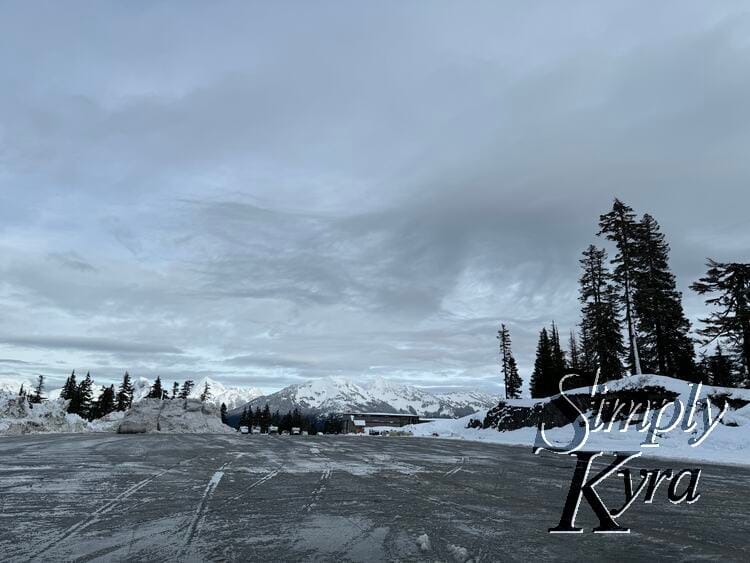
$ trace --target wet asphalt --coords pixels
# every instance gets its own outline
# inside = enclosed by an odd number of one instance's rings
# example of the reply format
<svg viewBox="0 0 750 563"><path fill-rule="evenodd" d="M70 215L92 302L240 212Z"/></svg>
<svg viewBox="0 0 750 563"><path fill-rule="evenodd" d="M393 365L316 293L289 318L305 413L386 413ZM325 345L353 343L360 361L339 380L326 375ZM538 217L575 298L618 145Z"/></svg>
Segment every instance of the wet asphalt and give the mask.
<svg viewBox="0 0 750 563"><path fill-rule="evenodd" d="M597 521L584 500L576 522L586 530L582 534L550 535L547 530L558 523L573 473L574 459L550 454L535 455L527 448L438 439L337 436L141 435L80 434L0 437L0 561L440 561L619 560L750 560L750 468L661 461L640 462L633 467L664 468L703 467L698 489L702 496L695 504L672 505L667 499L668 483L658 490L652 504L637 502L618 521L632 530L629 534L604 535L590 533ZM613 477L601 487L602 497L613 508L623 496L623 480Z"/></svg>

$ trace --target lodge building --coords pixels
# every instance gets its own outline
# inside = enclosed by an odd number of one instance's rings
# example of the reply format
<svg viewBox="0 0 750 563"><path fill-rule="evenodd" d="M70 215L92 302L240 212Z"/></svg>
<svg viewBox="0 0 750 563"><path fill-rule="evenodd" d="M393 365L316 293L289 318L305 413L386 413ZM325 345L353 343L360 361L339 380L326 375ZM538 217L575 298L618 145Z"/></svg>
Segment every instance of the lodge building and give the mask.
<svg viewBox="0 0 750 563"><path fill-rule="evenodd" d="M348 412L342 414L343 428L343 433L365 433L367 427L390 427L397 428L412 424L418 424L428 420L413 414L389 413L360 413Z"/></svg>

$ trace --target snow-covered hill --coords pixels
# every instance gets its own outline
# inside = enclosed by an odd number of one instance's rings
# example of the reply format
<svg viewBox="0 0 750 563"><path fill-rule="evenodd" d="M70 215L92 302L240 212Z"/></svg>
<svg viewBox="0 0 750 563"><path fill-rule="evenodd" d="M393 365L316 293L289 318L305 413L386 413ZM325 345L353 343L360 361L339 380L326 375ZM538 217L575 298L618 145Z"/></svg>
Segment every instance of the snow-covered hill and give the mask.
<svg viewBox="0 0 750 563"><path fill-rule="evenodd" d="M342 377L326 377L287 387L273 394L256 398L248 403L252 408L263 407L267 402L272 411L286 412L295 408L313 414L349 411L408 413L429 417L458 417L496 406L499 400L498 396L472 391L456 391L448 393L434 393L424 389L408 385L403 385L379 378L368 384L362 386ZM232 414L241 412L241 407Z"/></svg>

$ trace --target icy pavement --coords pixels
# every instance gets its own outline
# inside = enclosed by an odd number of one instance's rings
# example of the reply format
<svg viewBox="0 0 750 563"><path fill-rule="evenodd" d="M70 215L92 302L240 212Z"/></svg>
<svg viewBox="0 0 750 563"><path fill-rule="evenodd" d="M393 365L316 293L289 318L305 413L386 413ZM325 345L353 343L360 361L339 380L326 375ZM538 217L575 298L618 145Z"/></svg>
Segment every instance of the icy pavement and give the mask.
<svg viewBox="0 0 750 563"><path fill-rule="evenodd" d="M573 470L573 460L557 456L533 456L530 448L434 439L355 437L283 437L208 435L125 435L85 434L20 436L0 439L0 561L171 561L482 561L548 559L707 559L749 560L750 468L703 465L700 500L695 505L673 505L660 493L652 505L636 504L623 518L634 531L628 535L597 536L588 532L596 523L584 501L578 520L588 531L580 535L550 536L546 530L558 523ZM623 494L619 483L604 489L604 495Z"/></svg>

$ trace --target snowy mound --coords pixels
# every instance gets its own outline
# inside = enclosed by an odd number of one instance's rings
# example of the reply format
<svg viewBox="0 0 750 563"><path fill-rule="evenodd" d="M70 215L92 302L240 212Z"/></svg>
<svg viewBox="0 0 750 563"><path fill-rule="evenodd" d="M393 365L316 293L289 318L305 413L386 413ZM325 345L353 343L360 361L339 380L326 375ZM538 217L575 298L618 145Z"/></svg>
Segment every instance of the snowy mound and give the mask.
<svg viewBox="0 0 750 563"><path fill-rule="evenodd" d="M202 402L194 399L182 400L169 400L145 399L133 405L125 415L118 427L118 432L125 433L163 432L168 433L234 433L235 430L222 423L219 410L215 405Z"/></svg>
<svg viewBox="0 0 750 563"><path fill-rule="evenodd" d="M67 414L67 401L61 400L46 401L32 406L24 399L15 393L0 392L0 434L7 434L11 435L48 432L55 433L101 431L114 431L114 420L105 420L89 422L74 414Z"/></svg>

